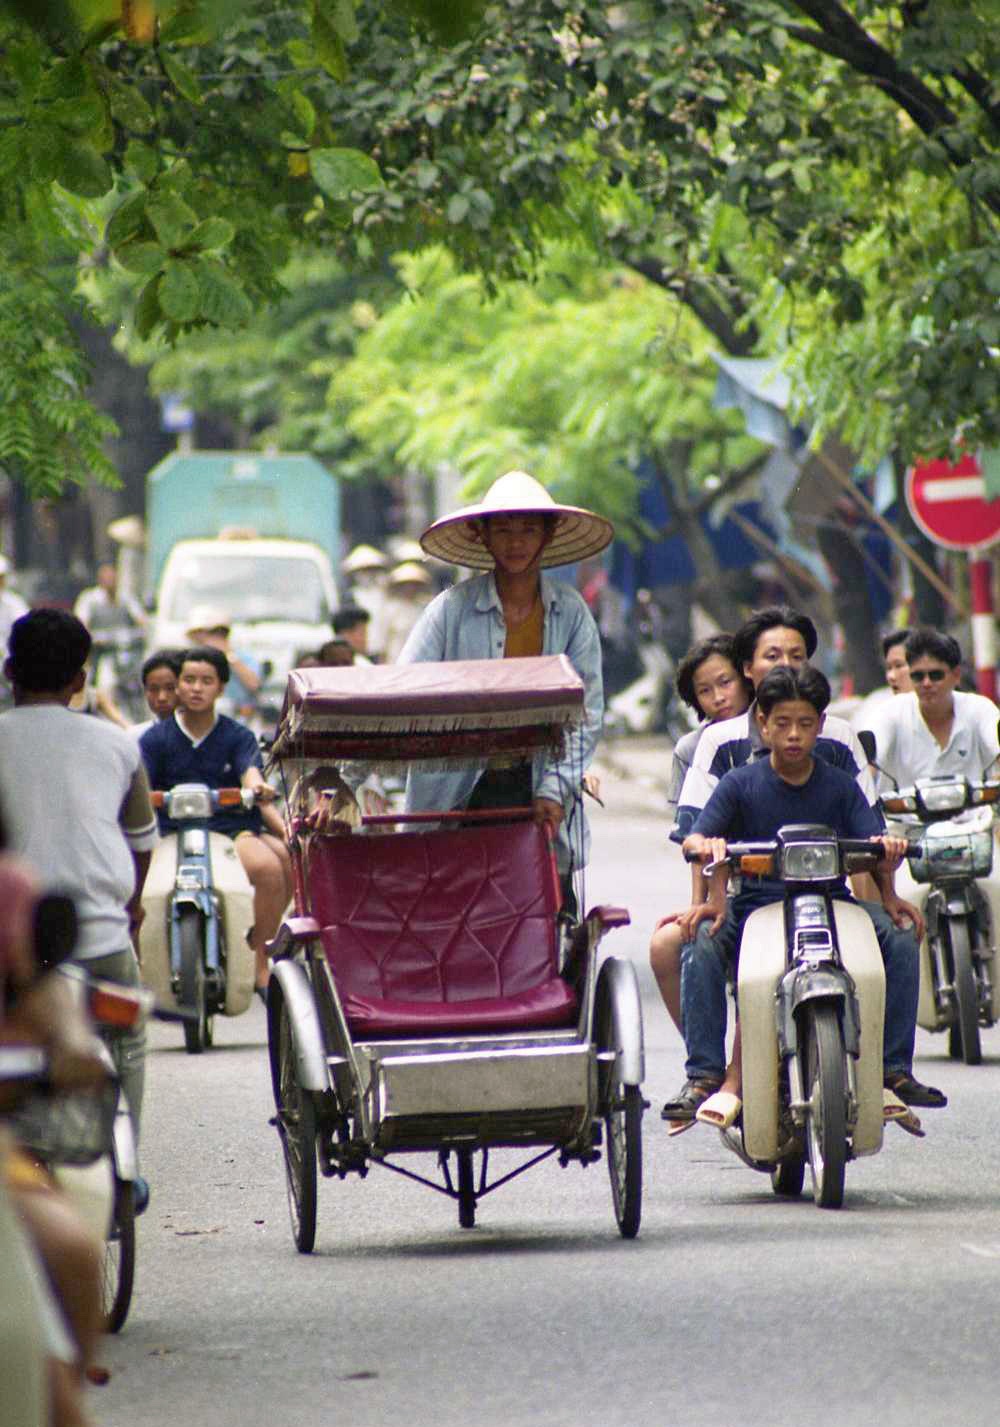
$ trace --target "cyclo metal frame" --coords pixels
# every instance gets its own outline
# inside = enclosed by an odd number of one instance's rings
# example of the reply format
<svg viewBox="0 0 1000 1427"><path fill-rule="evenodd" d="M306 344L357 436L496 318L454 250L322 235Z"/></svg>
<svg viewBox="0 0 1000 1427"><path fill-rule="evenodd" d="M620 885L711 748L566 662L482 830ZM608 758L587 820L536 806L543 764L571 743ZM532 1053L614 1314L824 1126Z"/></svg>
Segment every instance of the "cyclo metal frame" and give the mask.
<svg viewBox="0 0 1000 1427"><path fill-rule="evenodd" d="M397 847L476 846L484 837L473 824L506 824L506 840L536 838L529 809L437 812L363 817L351 838L319 837L306 824L307 787L339 780L333 765L452 767L558 749L583 712L583 687L564 655L532 659L293 671L272 753L286 781L297 912L283 924L271 948L274 964L268 1007L270 1054L296 1242L302 1252L312 1247L315 1216L315 1159L326 1176L366 1173L372 1163L393 1170L458 1200L460 1224L471 1228L479 1199L548 1156L588 1164L599 1158L602 1129L607 1138L615 1215L626 1238L638 1231L641 1196L641 1084L644 1068L641 1010L633 965L609 956L598 966L597 947L606 930L629 922L625 910L597 907L579 924L557 915L554 862L550 862L552 920L547 928L560 959L546 985L565 1001L567 1012L548 1025L516 1010L492 1029L476 1026L475 1000L463 1008L461 996L427 1006L428 1018L391 1033L351 1028L351 996L338 981L324 945L324 928L314 908L316 858L361 853L372 880L398 873ZM502 1146L536 1150L526 1162L490 1181L489 1151ZM440 1182L398 1163L399 1155L437 1151ZM473 1156L481 1152L479 1174L474 1173ZM430 824L418 839L411 830Z"/></svg>

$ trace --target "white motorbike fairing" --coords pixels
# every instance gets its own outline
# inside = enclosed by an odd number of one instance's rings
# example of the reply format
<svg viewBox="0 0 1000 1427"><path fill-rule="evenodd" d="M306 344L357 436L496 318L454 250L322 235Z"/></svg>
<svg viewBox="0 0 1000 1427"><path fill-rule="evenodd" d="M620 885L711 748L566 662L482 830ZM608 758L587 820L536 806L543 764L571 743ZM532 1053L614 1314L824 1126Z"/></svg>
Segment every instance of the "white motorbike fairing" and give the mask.
<svg viewBox="0 0 1000 1427"><path fill-rule="evenodd" d="M253 997L254 979L254 955L246 940L246 934L253 924L253 890L237 854L232 839L211 831L208 835L214 888L219 901L226 954L226 996L224 1014L234 1016L247 1010ZM170 905L175 890L178 834L169 834L160 841L153 854L143 893L146 917L142 927L140 944L142 980L155 993L158 1003L165 1008L176 1008L171 981L169 925Z"/></svg>
<svg viewBox="0 0 1000 1427"><path fill-rule="evenodd" d="M742 1032L743 1140L747 1156L764 1164L773 1163L777 1157L779 1132L779 1057L775 1001L777 987L787 969L784 903L777 902L753 911L744 925L738 971L738 1001ZM860 1054L856 1063L858 1114L851 1139L854 1156L876 1153L881 1148L883 1126L882 1061L885 988L883 963L871 920L861 906L837 898L833 902L841 961L855 983L860 1015Z"/></svg>

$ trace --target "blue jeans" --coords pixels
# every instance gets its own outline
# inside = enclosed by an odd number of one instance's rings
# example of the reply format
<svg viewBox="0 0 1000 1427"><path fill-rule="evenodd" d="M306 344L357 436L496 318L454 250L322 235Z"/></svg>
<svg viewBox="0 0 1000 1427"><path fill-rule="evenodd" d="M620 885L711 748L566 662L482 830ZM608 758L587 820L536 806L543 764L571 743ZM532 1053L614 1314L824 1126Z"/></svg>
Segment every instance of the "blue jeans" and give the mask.
<svg viewBox="0 0 1000 1427"><path fill-rule="evenodd" d="M682 947L681 1003L685 1042L687 1051L686 1072L688 1079L721 1079L725 1071L725 1042L727 1022L727 980L741 928L729 902L723 926L713 936L708 930L709 922L700 923L695 939ZM871 918L884 963L886 982L883 1057L884 1075L911 1071L914 1045L919 984L919 963L916 937L911 929L898 929L880 903L861 902Z"/></svg>

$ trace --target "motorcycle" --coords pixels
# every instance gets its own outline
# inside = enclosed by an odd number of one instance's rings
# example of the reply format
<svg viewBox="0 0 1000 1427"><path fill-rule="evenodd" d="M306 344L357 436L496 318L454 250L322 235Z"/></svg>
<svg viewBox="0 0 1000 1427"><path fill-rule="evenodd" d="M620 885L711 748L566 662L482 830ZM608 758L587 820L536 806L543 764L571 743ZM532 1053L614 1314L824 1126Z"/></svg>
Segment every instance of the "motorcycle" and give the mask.
<svg viewBox="0 0 1000 1427"><path fill-rule="evenodd" d="M168 792L154 792L151 800L181 827L161 840L152 858L143 893L146 915L141 934L141 963L143 979L162 1006L188 1011L183 1023L186 1051L196 1055L212 1045L214 1014L239 1015L248 1009L254 993L254 953L247 939L253 924L253 891L231 839L209 829L210 818L222 807L254 807L254 792L243 788L214 789L194 783L177 785Z"/></svg>
<svg viewBox="0 0 1000 1427"><path fill-rule="evenodd" d="M982 1059L980 1029L992 1026L1000 1016L1000 984L994 974L996 928L1000 925L1000 879L993 878L995 805L1000 798L1000 782L973 782L952 775L926 779L880 796L880 805L887 818L921 830L917 849L909 855L909 878L899 877L900 894L923 908L927 930L920 949L920 991L917 1023L933 1032L948 1031L950 1056L976 1066Z"/></svg>
<svg viewBox="0 0 1000 1427"><path fill-rule="evenodd" d="M122 713L133 722L138 722L148 716L141 677L144 636L142 630L134 626L124 626L99 631L95 636L92 650L93 682L95 687L109 694Z"/></svg>
<svg viewBox="0 0 1000 1427"><path fill-rule="evenodd" d="M806 1164L810 1167L814 1201L820 1208L842 1207L847 1161L881 1150L884 1123L882 1047L885 988L883 964L872 922L862 907L830 894L845 876L874 869L879 853L869 841L840 839L826 826L804 824L783 826L774 841L728 843L726 862L732 871L779 880L785 885L783 899L753 910L743 926L737 983L742 1043L742 1112L735 1124L719 1131L725 1145L752 1169L770 1174L775 1194L798 1197L804 1185Z"/></svg>

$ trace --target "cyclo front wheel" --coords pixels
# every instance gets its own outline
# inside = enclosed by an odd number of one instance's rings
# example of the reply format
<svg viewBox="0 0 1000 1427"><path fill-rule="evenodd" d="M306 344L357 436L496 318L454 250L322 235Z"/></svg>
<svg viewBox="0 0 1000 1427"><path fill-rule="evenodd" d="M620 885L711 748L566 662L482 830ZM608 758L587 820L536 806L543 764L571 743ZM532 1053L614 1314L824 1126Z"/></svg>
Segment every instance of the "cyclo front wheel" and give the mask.
<svg viewBox="0 0 1000 1427"><path fill-rule="evenodd" d="M185 1048L189 1054L200 1054L212 1042L206 998L206 983L204 957L204 924L202 914L195 906L184 906L179 910L178 931L180 959L180 1003L186 1010L196 1012L194 1017L184 1021Z"/></svg>
<svg viewBox="0 0 1000 1427"><path fill-rule="evenodd" d="M630 1239L637 1235L641 1218L642 1186L642 1163L641 1120L644 1106L639 1086L623 1084L612 1072L605 1115L607 1158L615 1217L622 1237Z"/></svg>
<svg viewBox="0 0 1000 1427"><path fill-rule="evenodd" d="M118 1333L127 1319L133 1290L136 1250L135 1184L131 1181L121 1180L116 1177L114 1181L114 1197L111 1226L105 1244L101 1284L102 1307L107 1333Z"/></svg>
<svg viewBox="0 0 1000 1427"><path fill-rule="evenodd" d="M804 1022L805 1044L805 1094L808 1105L806 1121L807 1155L811 1169L814 1201L820 1207L839 1208L843 1203L847 1145L845 1054L838 1015L831 1005L816 1005L808 1011Z"/></svg>
<svg viewBox="0 0 1000 1427"><path fill-rule="evenodd" d="M310 1092L302 1088L298 1081L292 1025L286 1001L281 995L277 1008L269 1007L269 1053L276 1112L276 1123L281 1141L285 1165L288 1202L293 1237L297 1250L303 1254L311 1252L315 1241L317 1214L317 1139L315 1106Z"/></svg>

